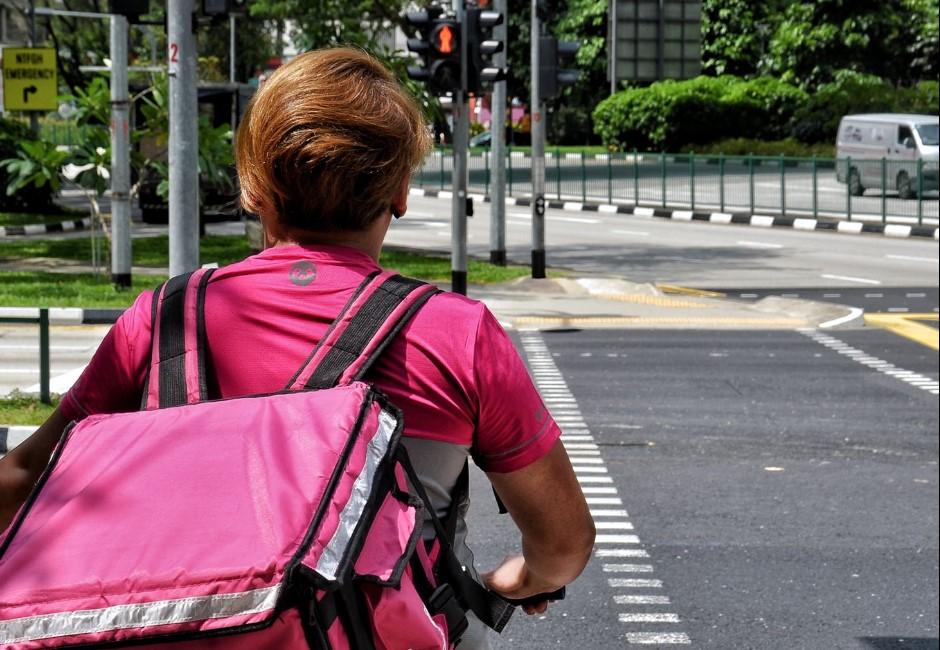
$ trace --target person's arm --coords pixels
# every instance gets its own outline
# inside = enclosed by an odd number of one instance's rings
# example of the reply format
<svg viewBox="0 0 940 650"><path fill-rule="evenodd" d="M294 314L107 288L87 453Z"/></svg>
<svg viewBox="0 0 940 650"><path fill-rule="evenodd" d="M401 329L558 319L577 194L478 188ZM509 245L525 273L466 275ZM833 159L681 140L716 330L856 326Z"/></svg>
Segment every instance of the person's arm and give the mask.
<svg viewBox="0 0 940 650"><path fill-rule="evenodd" d="M522 555L509 557L496 570L482 575L486 586L508 598L519 599L556 590L572 582L583 570L590 558L595 538L595 527L584 497L563 445L560 439L545 456L520 470L504 473L488 472L489 479L521 532L522 540ZM537 605L523 607L528 614L545 612L547 601Z"/></svg>
<svg viewBox="0 0 940 650"><path fill-rule="evenodd" d="M0 533L7 528L44 470L68 422L57 407L50 417L27 439L0 459Z"/></svg>

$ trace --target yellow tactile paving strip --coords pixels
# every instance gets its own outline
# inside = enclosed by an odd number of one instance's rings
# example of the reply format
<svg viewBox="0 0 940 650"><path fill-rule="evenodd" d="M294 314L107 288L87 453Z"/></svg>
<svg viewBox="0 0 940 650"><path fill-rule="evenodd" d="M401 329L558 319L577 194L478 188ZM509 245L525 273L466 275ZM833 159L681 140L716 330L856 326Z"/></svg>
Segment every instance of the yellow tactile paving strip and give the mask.
<svg viewBox="0 0 940 650"><path fill-rule="evenodd" d="M640 294L610 294L598 293L594 296L609 300L662 307L673 308L704 309L712 308L712 305L705 303L666 297Z"/></svg>
<svg viewBox="0 0 940 650"><path fill-rule="evenodd" d="M921 324L916 321L938 321L938 314L926 313L909 313L903 314L871 313L864 316L866 324L888 330L896 334L907 338L936 351L940 351L940 331L931 327Z"/></svg>
<svg viewBox="0 0 940 650"><path fill-rule="evenodd" d="M657 284L656 287L664 293L713 298L723 298L727 296L724 293L668 284Z"/></svg>

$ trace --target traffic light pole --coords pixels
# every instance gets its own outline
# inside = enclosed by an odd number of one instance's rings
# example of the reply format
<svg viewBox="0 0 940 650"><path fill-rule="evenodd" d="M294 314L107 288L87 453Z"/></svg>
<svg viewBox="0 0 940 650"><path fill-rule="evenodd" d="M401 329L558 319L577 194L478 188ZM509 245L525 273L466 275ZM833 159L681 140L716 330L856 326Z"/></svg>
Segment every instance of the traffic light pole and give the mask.
<svg viewBox="0 0 940 650"><path fill-rule="evenodd" d="M196 48L193 27L194 0L169 0L167 8L168 38L169 115L170 119L169 148L169 274L174 276L196 269L199 264L199 194L198 171L198 109L196 75Z"/></svg>
<svg viewBox="0 0 940 650"><path fill-rule="evenodd" d="M533 278L546 278L545 228L545 201L544 196L545 174L545 134L544 107L541 97L539 76L541 23L538 13L538 0L531 0L531 72L530 76L531 98L530 108L531 118L531 135L532 229L531 274Z"/></svg>
<svg viewBox="0 0 940 650"><path fill-rule="evenodd" d="M111 282L119 289L131 287L131 243L130 166L128 72L128 18L123 15L115 14L110 17L110 39L111 73L110 87L111 103L111 164L110 175L112 228L111 249Z"/></svg>
<svg viewBox="0 0 940 650"><path fill-rule="evenodd" d="M467 83L467 58L466 54L467 30L463 0L454 0L454 8L456 19L461 26L460 46L465 54L461 58L461 89L453 92L453 145L452 232L452 291L462 295L467 294L467 217L466 213L467 195L467 152L469 136L469 105L466 91Z"/></svg>
<svg viewBox="0 0 940 650"><path fill-rule="evenodd" d="M491 101L491 157L492 183L490 231L490 262L495 265L506 266L505 190L506 174L505 170L507 87L507 81L499 81L494 83ZM508 48L508 30L505 21L494 28L494 38L504 43L504 49L495 55L494 62L499 68L505 68ZM494 9L505 17L507 14L507 0L496 0Z"/></svg>

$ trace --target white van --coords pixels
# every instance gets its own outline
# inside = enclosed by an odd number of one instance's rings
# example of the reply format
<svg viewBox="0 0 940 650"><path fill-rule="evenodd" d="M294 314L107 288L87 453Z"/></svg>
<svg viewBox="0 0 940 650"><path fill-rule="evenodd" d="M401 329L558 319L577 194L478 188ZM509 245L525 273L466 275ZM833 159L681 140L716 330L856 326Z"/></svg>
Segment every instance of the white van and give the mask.
<svg viewBox="0 0 940 650"><path fill-rule="evenodd" d="M896 191L901 199L913 198L919 189L930 191L938 189L938 158L940 151L940 116L905 114L859 114L842 117L838 130L836 148L838 181L848 184L849 192L856 197L862 195L867 188L876 188L884 191ZM919 166L922 178L917 178ZM924 161L920 166L918 160Z"/></svg>

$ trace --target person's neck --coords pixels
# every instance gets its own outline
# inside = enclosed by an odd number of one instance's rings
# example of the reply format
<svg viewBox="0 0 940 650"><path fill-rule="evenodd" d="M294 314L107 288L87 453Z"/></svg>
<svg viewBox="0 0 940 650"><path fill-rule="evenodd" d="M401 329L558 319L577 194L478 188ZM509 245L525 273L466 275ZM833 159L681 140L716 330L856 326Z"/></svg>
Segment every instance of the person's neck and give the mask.
<svg viewBox="0 0 940 650"><path fill-rule="evenodd" d="M277 247L295 245L301 245L314 246L318 245L339 246L350 248L364 252L377 261L381 250L381 242L376 246L372 241L364 241L360 233L353 233L348 235L338 234L321 234L298 237L287 237L275 240L270 247Z"/></svg>

